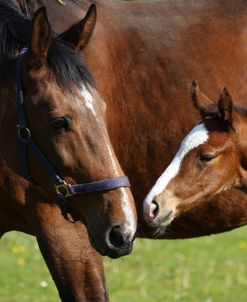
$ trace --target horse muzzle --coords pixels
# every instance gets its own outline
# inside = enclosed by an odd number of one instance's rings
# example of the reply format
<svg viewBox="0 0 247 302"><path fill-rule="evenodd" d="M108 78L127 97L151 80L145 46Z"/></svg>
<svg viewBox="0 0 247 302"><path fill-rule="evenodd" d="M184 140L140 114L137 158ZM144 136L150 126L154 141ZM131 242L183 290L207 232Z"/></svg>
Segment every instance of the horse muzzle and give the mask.
<svg viewBox="0 0 247 302"><path fill-rule="evenodd" d="M154 229L162 227L163 228L169 225L175 217L177 212L176 205L177 207L177 201L175 197L171 198L170 194L164 194L164 193L155 197L155 198L144 205L144 216L145 220L149 226L150 226Z"/></svg>
<svg viewBox="0 0 247 302"><path fill-rule="evenodd" d="M104 242L95 240L95 236L91 236L89 231L89 236L91 243L96 250L103 256L107 256L114 259L118 258L122 256L128 255L132 252L133 246L133 242L135 238L135 234L134 237L129 230L119 225L116 225L109 227L105 233L104 240Z"/></svg>

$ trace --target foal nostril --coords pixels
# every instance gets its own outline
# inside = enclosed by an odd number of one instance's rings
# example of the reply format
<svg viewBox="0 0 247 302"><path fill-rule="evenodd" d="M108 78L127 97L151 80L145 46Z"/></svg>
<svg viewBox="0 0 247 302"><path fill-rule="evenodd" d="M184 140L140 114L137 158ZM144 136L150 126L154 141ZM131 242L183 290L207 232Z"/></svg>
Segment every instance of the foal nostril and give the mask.
<svg viewBox="0 0 247 302"><path fill-rule="evenodd" d="M126 238L122 231L120 226L115 226L110 230L109 235L109 242L112 246L116 248L120 248L124 246L126 243Z"/></svg>
<svg viewBox="0 0 247 302"><path fill-rule="evenodd" d="M159 205L156 200L154 200L151 202L150 211L150 217L153 221L158 215L160 210Z"/></svg>

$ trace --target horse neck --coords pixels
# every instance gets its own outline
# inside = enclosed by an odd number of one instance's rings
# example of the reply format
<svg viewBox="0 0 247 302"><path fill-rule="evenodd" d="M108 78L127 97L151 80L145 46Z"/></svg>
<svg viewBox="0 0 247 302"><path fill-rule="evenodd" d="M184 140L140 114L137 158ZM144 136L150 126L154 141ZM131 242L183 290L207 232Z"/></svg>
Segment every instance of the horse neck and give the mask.
<svg viewBox="0 0 247 302"><path fill-rule="evenodd" d="M238 144L238 148L240 151L241 156L242 160L242 165L243 163L246 169L247 167L247 143L246 145L247 137L247 111L242 109L238 109L241 107L237 107L237 110L234 110L233 113L233 126L236 133L236 144Z"/></svg>

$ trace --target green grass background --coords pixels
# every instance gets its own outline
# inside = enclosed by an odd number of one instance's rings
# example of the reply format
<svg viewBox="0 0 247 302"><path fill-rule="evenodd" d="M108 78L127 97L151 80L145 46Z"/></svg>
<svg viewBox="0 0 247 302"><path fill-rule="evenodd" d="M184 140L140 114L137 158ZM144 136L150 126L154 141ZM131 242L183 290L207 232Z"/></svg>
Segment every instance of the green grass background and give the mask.
<svg viewBox="0 0 247 302"><path fill-rule="evenodd" d="M106 273L111 302L154 302L158 301L209 302L247 302L247 236L245 227L237 230L220 235L194 239L170 241L136 240L132 255L116 260L105 259ZM4 236L0 242L0 302L48 302L59 301L57 292L39 251L35 238L16 232L12 232Z"/></svg>

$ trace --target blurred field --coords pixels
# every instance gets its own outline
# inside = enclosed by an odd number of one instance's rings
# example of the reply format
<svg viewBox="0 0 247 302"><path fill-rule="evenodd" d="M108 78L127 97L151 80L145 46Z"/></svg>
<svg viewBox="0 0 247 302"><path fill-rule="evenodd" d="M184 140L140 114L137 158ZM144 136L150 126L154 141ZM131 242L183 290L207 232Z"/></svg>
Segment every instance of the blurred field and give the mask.
<svg viewBox="0 0 247 302"><path fill-rule="evenodd" d="M171 302L175 301L192 302L247 302L247 235L246 228L242 228L235 231L215 236L189 240L167 241L136 240L133 255L117 260L105 259L105 264L110 295L112 302ZM59 301L58 295L33 237L14 232L4 236L0 243L0 302L52 302Z"/></svg>

